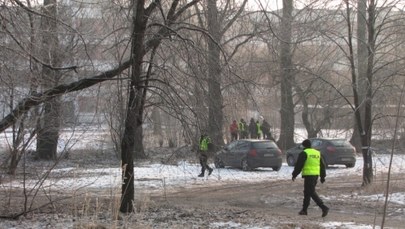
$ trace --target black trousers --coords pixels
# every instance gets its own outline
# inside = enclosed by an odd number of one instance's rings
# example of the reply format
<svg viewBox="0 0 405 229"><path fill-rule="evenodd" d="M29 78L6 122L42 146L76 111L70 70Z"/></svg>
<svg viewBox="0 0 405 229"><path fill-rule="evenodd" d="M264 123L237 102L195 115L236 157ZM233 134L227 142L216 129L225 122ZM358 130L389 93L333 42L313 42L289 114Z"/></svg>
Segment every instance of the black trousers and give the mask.
<svg viewBox="0 0 405 229"><path fill-rule="evenodd" d="M312 198L317 205L322 209L326 208L323 202L320 198L316 192L315 188L317 183L318 177L319 176L305 176L304 179L304 190L303 209L305 211L307 211L308 207L309 207L311 198Z"/></svg>
<svg viewBox="0 0 405 229"><path fill-rule="evenodd" d="M236 133L231 133L231 141L239 139L238 138L238 134Z"/></svg>
<svg viewBox="0 0 405 229"><path fill-rule="evenodd" d="M199 161L200 159L201 170L201 174L204 174L205 172L205 170L210 170L211 168L209 167L207 161L208 163L208 156L204 154L200 154Z"/></svg>

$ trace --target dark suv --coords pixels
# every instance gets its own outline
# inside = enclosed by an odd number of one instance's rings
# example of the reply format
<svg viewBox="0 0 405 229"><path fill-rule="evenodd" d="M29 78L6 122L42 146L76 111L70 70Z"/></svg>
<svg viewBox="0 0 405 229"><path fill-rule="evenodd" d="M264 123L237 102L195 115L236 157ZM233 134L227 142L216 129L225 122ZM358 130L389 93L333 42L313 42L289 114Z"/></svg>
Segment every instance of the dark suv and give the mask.
<svg viewBox="0 0 405 229"><path fill-rule="evenodd" d="M320 151L322 155L327 166L330 165L344 165L349 168L354 167L356 162L356 154L355 147L349 142L345 139L336 139L314 138L310 139L312 147ZM286 161L289 166L294 166L298 158L299 153L303 151L303 148L301 144L297 144L295 147L291 148L286 151Z"/></svg>
<svg viewBox="0 0 405 229"><path fill-rule="evenodd" d="M226 166L241 168L245 171L253 169L259 167L269 167L276 171L280 170L282 163L282 153L274 141L269 140L243 139L241 140L236 140L223 147L223 149L216 153L215 158L215 166L218 168L223 168Z"/></svg>

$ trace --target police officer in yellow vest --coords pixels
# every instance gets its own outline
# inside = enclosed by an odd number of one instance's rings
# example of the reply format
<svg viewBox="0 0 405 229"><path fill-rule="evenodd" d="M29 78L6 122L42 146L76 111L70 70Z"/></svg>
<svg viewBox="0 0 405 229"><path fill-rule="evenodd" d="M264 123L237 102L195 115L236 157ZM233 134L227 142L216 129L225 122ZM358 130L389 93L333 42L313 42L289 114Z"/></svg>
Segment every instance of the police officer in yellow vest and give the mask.
<svg viewBox="0 0 405 229"><path fill-rule="evenodd" d="M201 173L197 176L200 177L204 177L205 171L206 170L208 170L208 175L211 175L213 169L209 167L208 162L208 151L211 150L212 146L211 139L206 134L202 134L199 141L199 153L200 153L199 157L201 168Z"/></svg>
<svg viewBox="0 0 405 229"><path fill-rule="evenodd" d="M310 203L311 197L315 202L322 210L322 217L324 217L328 214L329 208L325 205L316 192L315 188L317 183L318 177L320 177L321 184L325 182L326 173L325 168L325 164L322 157L320 152L318 150L311 148L311 141L307 139L302 142L304 149L299 155L295 166L292 175L293 182L297 176L301 173L304 180L304 192L303 207L299 214L300 215L307 215L307 210Z"/></svg>

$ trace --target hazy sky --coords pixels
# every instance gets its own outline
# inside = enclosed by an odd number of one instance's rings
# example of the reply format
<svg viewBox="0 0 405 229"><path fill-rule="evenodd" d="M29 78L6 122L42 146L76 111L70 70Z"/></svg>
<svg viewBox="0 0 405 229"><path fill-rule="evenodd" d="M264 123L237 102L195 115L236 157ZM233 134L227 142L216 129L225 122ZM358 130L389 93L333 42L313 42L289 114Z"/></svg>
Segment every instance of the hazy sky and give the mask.
<svg viewBox="0 0 405 229"><path fill-rule="evenodd" d="M268 10L273 10L282 9L283 7L282 0L249 0L247 4L250 9L261 9L261 6ZM300 0L293 0L294 7L299 8L301 8L311 3L314 8L316 5L325 7L325 3L326 3L330 6L336 5L337 4L341 4L341 1L332 0L326 1L320 1ZM317 3L315 4L312 3Z"/></svg>
<svg viewBox="0 0 405 229"><path fill-rule="evenodd" d="M321 1L317 0L293 0L294 7L299 8L310 5L315 8L334 8L339 5L341 6L345 4L340 0L325 0ZM248 0L247 5L248 9L254 9L256 10L261 9L259 2L266 10L275 10L283 8L282 0ZM380 1L376 0L377 6L395 6L400 9L405 10L405 0L390 0ZM351 4L355 4L357 2L351 2Z"/></svg>
<svg viewBox="0 0 405 229"><path fill-rule="evenodd" d="M269 10L274 10L281 9L282 7L282 0L249 0L247 4L247 7L250 9L256 9L261 8L259 3L260 1L263 6L263 7Z"/></svg>

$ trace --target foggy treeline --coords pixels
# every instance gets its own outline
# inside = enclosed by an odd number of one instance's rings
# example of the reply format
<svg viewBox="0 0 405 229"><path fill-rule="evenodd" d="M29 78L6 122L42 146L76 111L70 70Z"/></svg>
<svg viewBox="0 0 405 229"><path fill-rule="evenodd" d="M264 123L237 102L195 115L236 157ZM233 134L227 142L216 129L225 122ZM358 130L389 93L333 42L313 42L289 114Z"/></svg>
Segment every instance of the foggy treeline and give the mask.
<svg viewBox="0 0 405 229"><path fill-rule="evenodd" d="M100 126L109 130L115 151L122 161L124 180L122 189L123 203L119 209L123 212L132 211L133 189L133 160L145 158L145 141L150 145L175 147L187 144L195 146L201 133L207 133L218 148L230 140L228 128L232 120L267 120L272 126L273 133L280 148L286 150L295 144L295 128L305 128L308 137L322 136L323 130L334 129L345 131L365 161L363 184L372 183L371 147L374 139L391 139L396 145L403 131L403 96L405 81L405 20L404 4L397 0L387 1L379 5L374 0L342 1L333 2L326 0L299 1L285 0L280 8L268 8L269 1L261 0L254 7L246 0L114 0L110 1L92 0L7 0L0 2L0 58L1 112L0 131L13 133L7 149L7 164L9 173L14 174L19 161L32 141L36 141L35 150L40 159L58 159L57 148L61 129L88 126Z"/></svg>

